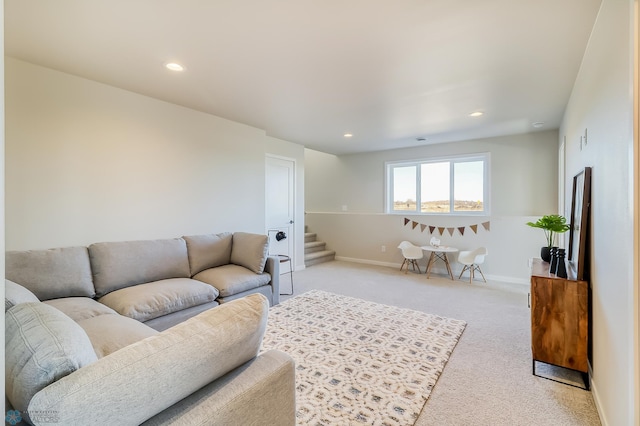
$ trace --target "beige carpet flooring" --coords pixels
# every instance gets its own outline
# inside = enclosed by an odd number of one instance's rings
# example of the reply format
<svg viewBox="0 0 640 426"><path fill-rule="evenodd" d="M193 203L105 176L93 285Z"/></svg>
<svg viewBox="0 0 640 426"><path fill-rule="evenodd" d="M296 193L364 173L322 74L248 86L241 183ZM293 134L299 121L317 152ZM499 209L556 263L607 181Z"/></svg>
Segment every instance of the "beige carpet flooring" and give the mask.
<svg viewBox="0 0 640 426"><path fill-rule="evenodd" d="M461 338L421 413L415 426L438 425L600 425L599 418L590 392L531 375L530 328L530 312L527 306L527 287L513 284L459 281L433 275L428 280L424 274L404 273L392 268L336 261L312 266L302 271L294 272L295 296L312 288L463 320L468 324ZM281 290L289 291L289 274L281 276Z"/></svg>

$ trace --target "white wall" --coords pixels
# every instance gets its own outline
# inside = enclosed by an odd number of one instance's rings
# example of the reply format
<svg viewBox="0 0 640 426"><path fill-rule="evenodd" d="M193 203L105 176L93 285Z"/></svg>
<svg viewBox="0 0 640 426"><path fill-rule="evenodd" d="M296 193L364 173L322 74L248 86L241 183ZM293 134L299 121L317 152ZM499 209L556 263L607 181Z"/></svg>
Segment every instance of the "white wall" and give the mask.
<svg viewBox="0 0 640 426"><path fill-rule="evenodd" d="M567 144L566 166L567 172L566 183L585 166L592 166L591 247L591 284L593 295L593 356L591 360L593 391L604 425L633 425L635 399L633 345L634 340L633 291L633 263L636 258L633 252L633 195L637 182L633 181L632 56L632 32L633 0L603 0L560 131L560 138L566 136ZM584 135L587 128L587 145L580 150L580 136ZM571 185L567 185L567 199L570 200Z"/></svg>
<svg viewBox="0 0 640 426"><path fill-rule="evenodd" d="M161 238L203 233L231 231L265 232L265 156L266 152L302 158L302 146L269 139L262 130L14 59L6 57L6 246L7 250L44 248L89 244L93 242Z"/></svg>
<svg viewBox="0 0 640 426"><path fill-rule="evenodd" d="M405 216L421 224L458 228L490 221L490 232L480 226L477 234L467 230L463 236L457 231L440 236L441 243L464 249L486 246L490 253L483 268L485 274L496 280L529 283L528 258L539 257L540 247L545 244L543 231L525 226L526 221L535 220L541 215L557 213L558 131L546 131L535 133L435 145L354 155L336 156L309 150L305 150L306 166L306 223L310 231L315 233L343 258L394 266L403 260L396 245L405 239L424 245L431 237L427 230L404 225ZM489 216L412 216L384 214L384 161L415 159L473 153L489 152L491 156L491 210ZM386 252L381 251L381 245L386 245ZM345 213L342 206L348 206Z"/></svg>

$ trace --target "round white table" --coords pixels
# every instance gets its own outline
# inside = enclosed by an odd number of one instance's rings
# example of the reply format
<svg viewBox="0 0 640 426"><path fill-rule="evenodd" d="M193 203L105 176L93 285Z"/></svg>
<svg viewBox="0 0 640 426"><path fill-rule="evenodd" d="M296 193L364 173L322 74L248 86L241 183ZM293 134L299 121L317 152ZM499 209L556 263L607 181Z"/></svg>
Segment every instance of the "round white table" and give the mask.
<svg viewBox="0 0 640 426"><path fill-rule="evenodd" d="M453 247L447 246L436 246L426 245L421 247L422 250L430 252L430 255L427 264L427 269L426 274L429 279L431 269L433 265L438 259L442 260L445 264L448 272L452 280L454 279L448 258L446 253L455 253L459 251L458 249Z"/></svg>

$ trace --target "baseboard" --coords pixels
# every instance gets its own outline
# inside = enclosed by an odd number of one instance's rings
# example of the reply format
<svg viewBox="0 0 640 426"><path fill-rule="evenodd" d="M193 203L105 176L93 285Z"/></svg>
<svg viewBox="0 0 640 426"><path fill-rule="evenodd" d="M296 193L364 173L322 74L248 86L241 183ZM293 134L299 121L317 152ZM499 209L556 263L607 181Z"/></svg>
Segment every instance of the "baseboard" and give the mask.
<svg viewBox="0 0 640 426"><path fill-rule="evenodd" d="M396 263L376 261L366 259L362 259L339 256L335 256L336 261L337 260L355 263L375 265L378 266L391 267L399 269L401 265L400 263ZM485 277L489 280L497 282L502 282L510 284L516 284L528 287L531 283L527 280L519 278L485 274ZM442 268L442 270L434 268L433 272L437 274L446 275L446 270Z"/></svg>
<svg viewBox="0 0 640 426"><path fill-rule="evenodd" d="M608 426L609 424L607 421L605 416L603 415L604 411L601 402L596 382L592 379L593 375L592 374L592 370L590 362L588 363L590 386L591 392L595 403L597 412L602 426Z"/></svg>
<svg viewBox="0 0 640 426"><path fill-rule="evenodd" d="M335 256L335 260L345 261L355 263L375 265L377 266L394 267L399 269L401 265L400 263L395 263L375 261L366 259L362 259L352 258L340 256Z"/></svg>
<svg viewBox="0 0 640 426"><path fill-rule="evenodd" d="M530 283L531 282L527 279L523 279L514 277L502 276L487 274L486 277L491 280L494 281L503 282L511 284L516 284L520 285L525 286L529 289Z"/></svg>

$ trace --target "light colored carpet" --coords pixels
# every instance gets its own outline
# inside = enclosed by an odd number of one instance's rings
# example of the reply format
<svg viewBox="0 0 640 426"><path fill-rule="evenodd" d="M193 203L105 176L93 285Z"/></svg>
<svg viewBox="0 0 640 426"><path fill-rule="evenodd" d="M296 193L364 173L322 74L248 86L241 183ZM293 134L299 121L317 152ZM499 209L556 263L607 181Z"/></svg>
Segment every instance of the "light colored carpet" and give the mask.
<svg viewBox="0 0 640 426"><path fill-rule="evenodd" d="M336 261L313 266L294 273L295 295L315 289L452 318L466 320L467 326L417 421L415 426L448 425L601 425L591 393L586 391L533 376L530 345L530 312L527 305L528 286L514 284L459 281L432 275L428 280L425 275L401 272L392 268ZM281 277L283 287L288 288L288 275Z"/></svg>
<svg viewBox="0 0 640 426"><path fill-rule="evenodd" d="M413 425L465 327L464 321L446 318L417 311L390 306L316 290L312 290L290 299L271 309L266 333L263 343L263 350L278 349L290 354L296 362L297 425L343 425L358 424L381 425Z"/></svg>

